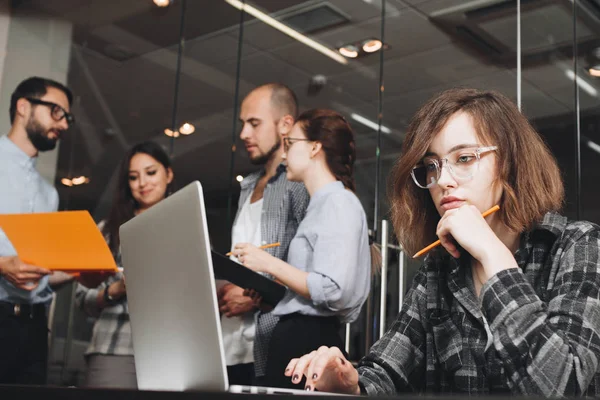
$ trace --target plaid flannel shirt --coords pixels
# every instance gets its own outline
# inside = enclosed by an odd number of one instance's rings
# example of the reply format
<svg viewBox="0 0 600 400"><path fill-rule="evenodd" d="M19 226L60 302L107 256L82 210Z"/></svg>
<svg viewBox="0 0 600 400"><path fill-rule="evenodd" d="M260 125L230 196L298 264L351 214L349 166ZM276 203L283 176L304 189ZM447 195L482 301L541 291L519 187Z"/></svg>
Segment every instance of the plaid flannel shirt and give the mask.
<svg viewBox="0 0 600 400"><path fill-rule="evenodd" d="M372 348L358 368L361 390L370 395L403 392L489 394L538 395L549 397L576 396L596 396L600 388L599 364L600 360L600 226L584 221L575 222L555 213L550 213L531 231L523 234L515 258L519 267L501 271L483 285L479 299L473 294L469 255L456 261L439 249L429 255L415 278L398 317L389 330ZM485 326L487 322L492 336L490 347Z"/></svg>
<svg viewBox="0 0 600 400"><path fill-rule="evenodd" d="M281 246L267 249L270 254L285 261L287 257L289 245L295 235L299 225L304 217L310 198L306 189L302 183L287 181L285 165L279 164L276 173L269 181L264 189L261 222L261 239L263 244L281 242ZM259 311L255 315L256 327L256 333L254 345L254 367L256 376L264 376L266 370L267 350L271 335L278 321L277 317L270 312L266 313ZM253 192L257 182L265 173L264 169L248 175L242 182L239 202L238 215L244 203Z"/></svg>
<svg viewBox="0 0 600 400"><path fill-rule="evenodd" d="M99 309L97 301L98 293L104 291L106 287L117 281L122 279L123 274L120 272L109 277L96 288L89 288L77 283L75 302L76 306L90 316L97 318L94 324L92 335L90 342L85 354L122 355L133 355L133 344L127 299L126 297L119 300L116 304ZM121 268L121 254L114 255L116 264ZM104 220L97 225L101 231L104 225ZM108 236L105 234L105 238L108 244Z"/></svg>

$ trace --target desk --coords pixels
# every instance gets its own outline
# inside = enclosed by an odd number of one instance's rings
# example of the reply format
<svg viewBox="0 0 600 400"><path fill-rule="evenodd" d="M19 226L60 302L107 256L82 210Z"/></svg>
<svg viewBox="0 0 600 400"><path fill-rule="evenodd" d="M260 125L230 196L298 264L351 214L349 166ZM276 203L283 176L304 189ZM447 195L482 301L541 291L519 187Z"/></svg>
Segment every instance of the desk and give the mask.
<svg viewBox="0 0 600 400"><path fill-rule="evenodd" d="M254 395L225 393L203 392L168 392L114 389L98 389L38 386L0 385L0 399L24 399L47 400L61 399L86 400L194 400L202 399L229 400L249 399L256 400L274 400L282 396L252 394ZM338 397L311 395L302 398L310 400L326 399L331 400ZM359 398L349 396L347 398Z"/></svg>
<svg viewBox="0 0 600 400"><path fill-rule="evenodd" d="M41 386L22 386L0 385L0 399L24 399L47 400L61 399L86 400L194 400L202 399L217 400L272 400L281 398L283 395L236 394L230 393L200 392L168 392L114 389L96 389ZM467 394L439 395L408 393L395 396L385 396L386 400L400 399L405 400L411 399L420 400L455 400L470 396ZM305 400L331 400L339 398L369 400L366 396L359 397L355 396L324 396L313 395L301 397ZM510 396L489 395L491 396L479 396L487 400L505 400ZM513 400L531 399L531 397L517 396L509 398Z"/></svg>

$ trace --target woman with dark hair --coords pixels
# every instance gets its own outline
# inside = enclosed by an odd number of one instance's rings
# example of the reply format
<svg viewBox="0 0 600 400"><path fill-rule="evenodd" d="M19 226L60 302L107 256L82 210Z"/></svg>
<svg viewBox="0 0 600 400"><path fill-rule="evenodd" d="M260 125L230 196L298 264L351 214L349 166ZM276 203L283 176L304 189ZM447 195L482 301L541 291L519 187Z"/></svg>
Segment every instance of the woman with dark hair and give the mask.
<svg viewBox="0 0 600 400"><path fill-rule="evenodd" d="M284 159L287 165L287 178L292 181L303 182L311 198L305 215L289 247L287 263L249 244L239 243L234 246L233 253L243 265L256 271L269 274L289 288L287 293L272 312L280 318L269 340L265 385L281 387L297 387L300 382L290 383L282 373L290 358L300 356L316 346L343 346L340 331L341 324L354 321L358 316L369 291L370 283L371 260L366 217L360 201L354 193L353 165L355 160L355 144L351 128L342 116L330 110L311 110L300 115L288 137L284 137Z"/></svg>
<svg viewBox="0 0 600 400"><path fill-rule="evenodd" d="M498 92L469 89L451 89L433 98L417 112L407 130L402 153L391 174L391 194L392 214L396 234L407 252L414 253L439 238L442 245L428 253L407 294L401 311L389 330L372 348L356 370L338 349L323 347L290 362L285 372L288 377L307 376L310 389L358 394L387 395L398 392L525 395L549 397L597 396L600 390L600 227L590 222L569 220L558 213L563 204L564 190L558 165L543 140L511 101ZM496 204L500 210L484 218L482 214Z"/></svg>
<svg viewBox="0 0 600 400"><path fill-rule="evenodd" d="M89 315L98 318L94 326L91 341L86 353L87 370L85 386L93 387L137 388L131 333L126 295L125 278L121 272L110 277L96 288L89 289L79 284L76 295L76 304ZM173 192L173 173L170 160L166 152L156 142L148 141L133 146L127 153L119 166L118 181L111 210L107 219L99 224L117 264L121 267L121 259L119 245L119 226L148 209Z"/></svg>

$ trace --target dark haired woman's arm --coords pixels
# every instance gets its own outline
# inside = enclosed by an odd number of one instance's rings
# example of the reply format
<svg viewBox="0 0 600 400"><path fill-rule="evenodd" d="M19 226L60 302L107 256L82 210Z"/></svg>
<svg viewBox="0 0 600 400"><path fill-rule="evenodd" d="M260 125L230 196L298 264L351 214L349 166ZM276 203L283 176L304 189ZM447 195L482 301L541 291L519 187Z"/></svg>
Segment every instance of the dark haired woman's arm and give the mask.
<svg viewBox="0 0 600 400"><path fill-rule="evenodd" d="M98 307L98 303L97 299L100 292L106 288L106 283L104 282L97 288L88 288L78 283L77 285L75 297L75 305L80 309L90 316L95 317L99 317L102 308Z"/></svg>
<svg viewBox="0 0 600 400"><path fill-rule="evenodd" d="M359 363L359 380L364 392L370 395L388 395L400 392L419 392L423 390L425 384L426 364L426 332L424 326L427 304L427 281L425 265L423 266L414 278L412 285L404 300L402 308L397 318L381 339L372 346L369 352Z"/></svg>
<svg viewBox="0 0 600 400"><path fill-rule="evenodd" d="M291 360L284 374L290 378L305 375L307 386L314 390L353 394L364 393L370 395L391 395L400 392L418 392L423 390L426 370L426 335L423 323L426 306L426 274L423 266L414 278L412 286L407 295L397 319L386 333L370 350L366 357L360 361L358 369L354 370L351 363L345 359L341 351L334 347L330 348L322 347L302 357Z"/></svg>
<svg viewBox="0 0 600 400"><path fill-rule="evenodd" d="M507 269L496 274L483 286L481 296L482 308L489 322L494 339L494 346L498 355L502 359L509 385L515 394L530 395L541 395L545 397L597 395L600 388L594 386L595 393L588 393L588 387L593 382L599 383L598 372L600 361L600 230L588 223L575 223L568 227L564 234L549 275L551 281L546 289L547 299L542 301L521 269Z"/></svg>

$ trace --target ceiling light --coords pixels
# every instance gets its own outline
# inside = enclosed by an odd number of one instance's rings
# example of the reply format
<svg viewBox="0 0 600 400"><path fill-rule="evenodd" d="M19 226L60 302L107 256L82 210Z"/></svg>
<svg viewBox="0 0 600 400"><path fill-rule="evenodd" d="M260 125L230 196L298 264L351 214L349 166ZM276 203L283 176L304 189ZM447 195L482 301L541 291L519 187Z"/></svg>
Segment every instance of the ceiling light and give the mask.
<svg viewBox="0 0 600 400"><path fill-rule="evenodd" d="M600 77L600 65L594 65L588 69L588 72L591 76L596 77Z"/></svg>
<svg viewBox="0 0 600 400"><path fill-rule="evenodd" d="M84 176L80 176L78 177L72 178L71 182L72 180L73 185L79 185L84 184L89 182L89 178L88 178Z"/></svg>
<svg viewBox="0 0 600 400"><path fill-rule="evenodd" d="M61 181L62 184L69 187L76 186L89 183L90 179L88 177L84 176L80 176L71 179L67 178L62 178Z"/></svg>
<svg viewBox="0 0 600 400"><path fill-rule="evenodd" d="M237 175L236 180L241 183L243 181L244 177L240 175Z"/></svg>
<svg viewBox="0 0 600 400"><path fill-rule="evenodd" d="M71 179L66 178L62 178L61 181L62 184L69 187L73 186L73 184L71 180Z"/></svg>
<svg viewBox="0 0 600 400"><path fill-rule="evenodd" d="M346 57L351 58L355 58L359 55L358 50L356 46L352 45L346 45L344 46L339 48L338 50L340 54Z"/></svg>
<svg viewBox="0 0 600 400"><path fill-rule="evenodd" d="M379 126L377 123L370 120L362 116L355 113L351 113L351 118L360 123L378 132ZM384 133L389 134L391 133L391 129L385 126L381 125L381 131Z"/></svg>
<svg viewBox="0 0 600 400"><path fill-rule="evenodd" d="M600 153L600 145L590 140L587 141L587 146L591 149L597 152L598 153Z"/></svg>
<svg viewBox="0 0 600 400"><path fill-rule="evenodd" d="M369 39L363 43L362 48L365 52L370 53L376 52L382 48L382 43L380 40L376 39Z"/></svg>
<svg viewBox="0 0 600 400"><path fill-rule="evenodd" d="M173 132L171 129L167 128L164 131L165 135L169 136L170 137L179 137L179 131L177 131Z"/></svg>
<svg viewBox="0 0 600 400"><path fill-rule="evenodd" d="M195 130L195 129L194 125L191 124L186 122L180 127L179 132L184 135L188 135L193 133Z"/></svg>
<svg viewBox="0 0 600 400"><path fill-rule="evenodd" d="M154 4L159 7L166 7L170 5L171 1L172 0L153 0Z"/></svg>
<svg viewBox="0 0 600 400"><path fill-rule="evenodd" d="M348 64L347 59L343 57L335 51L319 43L271 17L248 4L238 0L225 0L226 2L239 10L244 11L272 27L308 46L319 52L340 63L345 65Z"/></svg>
<svg viewBox="0 0 600 400"><path fill-rule="evenodd" d="M594 97L598 97L598 92L596 88L585 80L579 76L576 76L576 75L572 69L566 69L565 71L565 75L570 79L576 82L576 83L579 87L591 96Z"/></svg>

